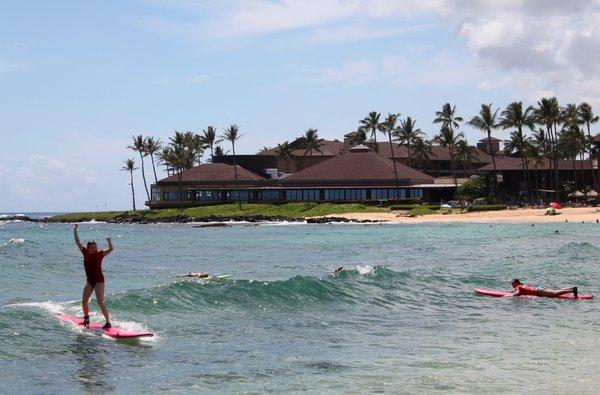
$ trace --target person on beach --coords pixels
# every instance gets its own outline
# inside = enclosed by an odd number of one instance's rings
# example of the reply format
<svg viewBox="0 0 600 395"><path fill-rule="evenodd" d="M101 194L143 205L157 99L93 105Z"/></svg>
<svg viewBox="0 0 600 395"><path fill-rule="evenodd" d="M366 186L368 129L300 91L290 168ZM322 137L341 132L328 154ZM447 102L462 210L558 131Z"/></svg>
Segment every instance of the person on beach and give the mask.
<svg viewBox="0 0 600 395"><path fill-rule="evenodd" d="M83 325L89 325L89 300L93 292L95 292L98 304L105 318L106 322L102 329L111 329L109 314L104 302L105 282L101 265L103 258L110 254L113 250L112 240L110 236L106 239L108 244L108 249L99 250L95 241L88 241L85 247L81 244L77 231L78 225L74 223L73 227L75 243L83 255L84 263L84 267L86 275L86 283L83 290L82 301L82 306L84 317Z"/></svg>
<svg viewBox="0 0 600 395"><path fill-rule="evenodd" d="M563 288L556 290L546 288L542 287L536 287L529 285L525 285L521 283L519 279L513 279L511 284L515 291L514 296L523 296L528 295L535 296L554 297L558 297L558 296L572 293L576 297L578 297L578 288L576 287Z"/></svg>

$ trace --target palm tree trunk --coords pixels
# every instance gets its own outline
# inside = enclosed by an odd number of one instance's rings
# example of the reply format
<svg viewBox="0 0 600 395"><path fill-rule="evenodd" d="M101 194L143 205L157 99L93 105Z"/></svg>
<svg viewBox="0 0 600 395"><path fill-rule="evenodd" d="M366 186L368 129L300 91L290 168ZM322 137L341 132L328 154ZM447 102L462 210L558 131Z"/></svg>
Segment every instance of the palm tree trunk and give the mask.
<svg viewBox="0 0 600 395"><path fill-rule="evenodd" d="M241 199L240 192L238 183L237 168L236 158L235 149L235 144L232 140L232 147L234 162L234 173L236 188L237 197L238 203L238 207L241 212L242 209Z"/></svg>
<svg viewBox="0 0 600 395"><path fill-rule="evenodd" d="M178 178L179 189L179 193L180 209L183 209L183 179L182 175L183 169L179 169Z"/></svg>
<svg viewBox="0 0 600 395"><path fill-rule="evenodd" d="M411 147L411 145L410 141L411 140L407 141L408 155L408 163L409 167L412 167ZM390 138L391 140L391 137ZM393 155L393 152L392 153Z"/></svg>
<svg viewBox="0 0 600 395"><path fill-rule="evenodd" d="M572 159L572 168L574 184L575 189L577 190L579 189L578 184L576 173L575 156L574 156L570 159Z"/></svg>
<svg viewBox="0 0 600 395"><path fill-rule="evenodd" d="M159 182L157 180L157 176L155 168L155 163L153 158L153 154L152 153L150 154L151 158L152 166L155 179L155 183Z"/></svg>
<svg viewBox="0 0 600 395"><path fill-rule="evenodd" d="M529 170L528 162L527 157L523 153L522 159L524 164L525 170L525 175L526 189L527 197L530 203L532 201L531 184Z"/></svg>
<svg viewBox="0 0 600 395"><path fill-rule="evenodd" d="M489 129L487 130L488 138L488 143L490 151L490 154L492 158L494 173L493 183L493 187L494 191L493 192L494 200L496 199L497 195L497 171L494 152L492 150L491 134L491 130Z"/></svg>
<svg viewBox="0 0 600 395"><path fill-rule="evenodd" d="M584 161L583 157L583 153L580 153L580 166L582 185L581 183L582 188L585 188L587 183L585 174L584 169L583 163Z"/></svg>
<svg viewBox="0 0 600 395"><path fill-rule="evenodd" d="M150 201L150 195L148 189L146 180L145 175L145 168L144 163L143 156L141 151L139 151L141 162L141 166L142 174L144 185L147 195L148 201Z"/></svg>
<svg viewBox="0 0 600 395"><path fill-rule="evenodd" d="M395 177L396 197L396 202L398 202L400 198L398 180L397 169L396 164L391 135L391 132L392 131L388 130L389 141L392 158L394 170ZM409 164L410 162L410 149L409 151Z"/></svg>
<svg viewBox="0 0 600 395"><path fill-rule="evenodd" d="M131 187L132 195L133 211L136 211L135 199L135 195L133 181L133 170L130 170L130 183Z"/></svg>
<svg viewBox="0 0 600 395"><path fill-rule="evenodd" d="M590 129L590 124L591 123L587 122L587 126L588 138L590 142L590 144L587 148L589 149L589 157L590 167L592 175L592 185L595 187L597 183L596 180L596 176L593 170L592 149L592 142L591 144L592 139Z"/></svg>
<svg viewBox="0 0 600 395"><path fill-rule="evenodd" d="M554 151L553 149L554 157L555 172L556 190L556 194L555 194L557 202L560 200L559 191L559 180L558 161L557 142L558 140L557 125L555 121L554 126Z"/></svg>

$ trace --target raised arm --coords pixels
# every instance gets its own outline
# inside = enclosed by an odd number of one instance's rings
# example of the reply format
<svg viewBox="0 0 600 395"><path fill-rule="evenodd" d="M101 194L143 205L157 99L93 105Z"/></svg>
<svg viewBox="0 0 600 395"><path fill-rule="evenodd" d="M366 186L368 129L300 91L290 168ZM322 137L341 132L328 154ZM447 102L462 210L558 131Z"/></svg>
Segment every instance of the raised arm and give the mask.
<svg viewBox="0 0 600 395"><path fill-rule="evenodd" d="M74 224L73 226L74 238L76 244L80 251L83 251L84 247L81 243L77 232L78 224Z"/></svg>
<svg viewBox="0 0 600 395"><path fill-rule="evenodd" d="M105 256L112 252L114 248L113 249L112 238L110 237L111 236L107 237L108 249L106 249L103 251L104 255Z"/></svg>

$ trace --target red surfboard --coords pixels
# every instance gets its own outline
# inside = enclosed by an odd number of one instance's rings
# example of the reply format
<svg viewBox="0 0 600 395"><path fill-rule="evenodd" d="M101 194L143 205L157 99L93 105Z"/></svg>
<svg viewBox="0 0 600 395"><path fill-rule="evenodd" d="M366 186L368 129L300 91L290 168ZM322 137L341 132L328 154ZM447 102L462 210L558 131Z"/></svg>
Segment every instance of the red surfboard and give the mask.
<svg viewBox="0 0 600 395"><path fill-rule="evenodd" d="M479 289L481 288L475 288L474 291L479 294L496 297L503 297L514 296L514 292L506 291ZM593 295L580 295L576 298L573 294L567 294L565 295L561 295L554 298L569 299L592 299ZM539 296L527 295L522 295L528 297L537 297Z"/></svg>
<svg viewBox="0 0 600 395"><path fill-rule="evenodd" d="M128 338L151 337L155 334L148 332L134 332L125 330L117 327L113 327L105 331L102 327L103 325L97 322L90 321L89 325L85 326L83 324L83 319L78 317L71 316L66 314L58 314L57 316L59 320L72 323L88 330L98 332L113 338Z"/></svg>

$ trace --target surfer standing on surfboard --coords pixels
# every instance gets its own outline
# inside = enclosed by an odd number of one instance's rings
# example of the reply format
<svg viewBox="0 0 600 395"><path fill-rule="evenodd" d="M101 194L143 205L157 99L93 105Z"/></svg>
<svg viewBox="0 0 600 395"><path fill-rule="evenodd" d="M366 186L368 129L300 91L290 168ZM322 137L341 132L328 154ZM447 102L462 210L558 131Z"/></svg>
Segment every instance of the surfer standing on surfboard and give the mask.
<svg viewBox="0 0 600 395"><path fill-rule="evenodd" d="M511 283L512 286L515 290L514 296L530 295L535 296L554 297L558 297L558 296L572 293L577 299L578 296L578 288L576 287L563 288L556 290L549 289L542 287L536 287L522 284L519 279L513 279Z"/></svg>
<svg viewBox="0 0 600 395"><path fill-rule="evenodd" d="M76 244L83 255L84 261L84 267L86 275L86 283L83 290L82 301L82 306L84 317L83 325L89 325L89 300L93 292L95 292L98 304L105 318L106 322L102 329L110 329L111 327L108 311L104 302L105 281L102 271L101 264L104 257L113 251L113 247L111 237L107 237L108 249L99 250L95 241L88 241L85 247L81 244L77 231L78 225L73 224L74 238Z"/></svg>

